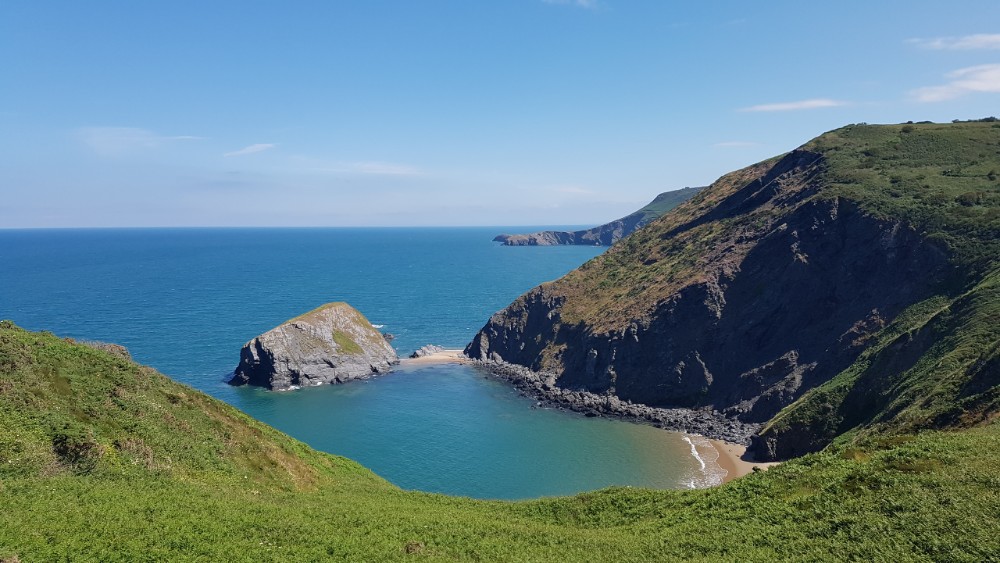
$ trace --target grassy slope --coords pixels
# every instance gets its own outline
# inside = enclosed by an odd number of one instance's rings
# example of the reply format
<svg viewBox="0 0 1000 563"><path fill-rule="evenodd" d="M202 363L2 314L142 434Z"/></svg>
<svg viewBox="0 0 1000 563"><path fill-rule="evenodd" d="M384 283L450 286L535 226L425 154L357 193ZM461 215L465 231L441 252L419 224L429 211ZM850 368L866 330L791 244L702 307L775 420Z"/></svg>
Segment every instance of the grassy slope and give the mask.
<svg viewBox="0 0 1000 563"><path fill-rule="evenodd" d="M903 221L948 246L962 268L989 270L1000 253L1000 123L975 122L971 123L849 126L824 134L801 148L823 154L826 168L817 181L823 188L798 204L803 205L815 198L847 198L873 216ZM671 212L620 242L603 254L549 286L551 292L568 297L562 313L566 323L584 322L596 332L626 328L633 320L648 314L657 304L677 290L702 279L705 260L713 251L764 235L779 222L767 205L733 216L708 219L721 202L752 181L764 175L779 159L773 158L726 175Z"/></svg>
<svg viewBox="0 0 1000 563"><path fill-rule="evenodd" d="M844 445L857 438L888 432L911 432L922 428L975 425L991 421L1000 415L1000 273L998 269L969 290L954 298L938 296L915 305L875 336L875 342L852 366L826 383L810 391L771 420L761 433L764 438L789 433L808 436L814 450L836 440Z"/></svg>
<svg viewBox="0 0 1000 563"><path fill-rule="evenodd" d="M829 162L829 195L854 199L871 215L903 221L944 244L953 256L953 263L967 285L942 289L941 294L915 305L877 335L874 343L851 367L785 409L761 433L764 437L790 433L807 434L818 448L839 437L842 444L861 435L888 431L910 431L921 428L978 424L994 418L1000 410L1000 248L1000 123L972 123L845 127L817 138L804 147L825 154Z"/></svg>
<svg viewBox="0 0 1000 563"><path fill-rule="evenodd" d="M818 449L842 434L851 439L860 428L873 432L983 423L1000 410L1000 321L1000 275L996 270L1000 253L1000 122L968 122L951 124L855 125L828 132L801 147L823 155L825 168L816 182L822 187L800 204L819 198L853 200L867 214L911 226L949 251L956 274L954 282L940 289L940 294L914 307L875 337L875 345L847 370L788 407L763 430L764 437L795 434ZM561 313L565 323L584 323L596 333L619 330L648 313L673 292L702 279L706 261L715 260L713 253L739 245L739 241L763 236L782 221L764 207L739 215L704 221L724 199L771 168L776 158L724 176L680 207L548 287L553 294L567 296ZM922 339L908 345L918 332Z"/></svg>
<svg viewBox="0 0 1000 563"><path fill-rule="evenodd" d="M701 188L686 187L676 190L665 192L658 195L648 204L630 215L641 215L640 223L647 223L663 215L694 196Z"/></svg>
<svg viewBox="0 0 1000 563"><path fill-rule="evenodd" d="M4 322L0 329L0 556L26 560L314 560L319 559L384 560L401 558L519 560L640 560L686 558L721 560L871 560L985 560L1000 553L1000 522L994 517L1000 498L1000 430L996 424L960 432L934 432L899 438L870 437L848 448L811 455L713 490L685 492L610 489L573 497L517 503L489 502L401 491L351 461L319 453L211 398L128 361L42 333L29 333Z"/></svg>

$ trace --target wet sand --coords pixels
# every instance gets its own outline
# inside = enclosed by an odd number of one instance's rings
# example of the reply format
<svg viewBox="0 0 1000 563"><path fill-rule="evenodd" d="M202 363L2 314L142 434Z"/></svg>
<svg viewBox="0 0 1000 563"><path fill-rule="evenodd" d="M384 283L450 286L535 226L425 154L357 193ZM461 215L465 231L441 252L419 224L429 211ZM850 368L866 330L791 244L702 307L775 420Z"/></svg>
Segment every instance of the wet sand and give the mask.
<svg viewBox="0 0 1000 563"><path fill-rule="evenodd" d="M420 365L449 363L467 363L471 361L468 357L464 356L462 349L448 349L442 351L433 353L419 358L405 358L400 360L401 364L406 365Z"/></svg>
<svg viewBox="0 0 1000 563"><path fill-rule="evenodd" d="M755 462L746 452L746 446L726 442L717 440L709 440L719 453L717 463L728 473L723 481L724 483L753 472L753 467L759 467L761 470L765 470L780 463L781 462Z"/></svg>

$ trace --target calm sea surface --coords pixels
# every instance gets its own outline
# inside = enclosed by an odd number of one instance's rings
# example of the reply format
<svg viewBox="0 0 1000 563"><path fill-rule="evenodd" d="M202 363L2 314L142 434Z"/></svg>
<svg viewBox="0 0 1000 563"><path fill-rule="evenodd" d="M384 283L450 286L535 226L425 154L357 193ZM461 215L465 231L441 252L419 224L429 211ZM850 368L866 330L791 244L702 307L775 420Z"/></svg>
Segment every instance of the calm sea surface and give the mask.
<svg viewBox="0 0 1000 563"><path fill-rule="evenodd" d="M559 277L602 251L591 247L502 247L490 241L503 227L428 229L244 229L0 230L0 316L31 330L48 330L62 336L125 344L138 362L153 366L174 379L211 394L321 450L350 457L403 488L485 498L521 498L568 494L613 485L680 488L712 482L683 436L647 427L534 407L534 402L470 367L458 365L408 366L374 380L281 393L225 385L244 342L288 319L329 301L346 301L396 337L393 343L402 356L427 343L461 349L492 314L535 285Z"/></svg>

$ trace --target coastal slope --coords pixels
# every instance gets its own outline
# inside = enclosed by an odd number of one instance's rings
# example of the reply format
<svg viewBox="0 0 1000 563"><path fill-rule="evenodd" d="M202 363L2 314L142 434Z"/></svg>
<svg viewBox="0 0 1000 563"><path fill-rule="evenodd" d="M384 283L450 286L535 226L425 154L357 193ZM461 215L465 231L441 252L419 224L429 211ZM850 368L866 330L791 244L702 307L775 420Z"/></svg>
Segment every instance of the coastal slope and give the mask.
<svg viewBox="0 0 1000 563"><path fill-rule="evenodd" d="M913 437L881 436L791 461L711 490L661 492L621 486L571 497L519 502L482 501L400 490L351 460L318 452L223 403L127 359L45 333L30 332L0 321L0 543L0 561L53 561L220 560L231 561L308 560L396 560L415 557L452 560L533 561L602 560L633 561L692 559L711 560L989 560L1000 552L1000 522L994 516L1000 497L996 484L1000 462L1000 426L993 424L957 432L925 432Z"/></svg>
<svg viewBox="0 0 1000 563"><path fill-rule="evenodd" d="M526 234L504 234L496 236L493 240L507 246L589 245L594 246L609 246L659 217L690 198L704 188L696 187L687 187L681 189L661 193L650 203L627 216L590 229L575 231L544 231Z"/></svg>
<svg viewBox="0 0 1000 563"><path fill-rule="evenodd" d="M848 430L877 421L884 426L914 428L969 424L988 419L997 410L995 349L999 340L990 274L1000 266L1000 128L992 121L945 124L853 125L824 134L789 153L723 176L707 189L560 280L538 286L492 317L465 350L474 359L520 365L550 378L555 388L579 390L652 406L709 409L723 416L766 426L757 445L764 459L780 459L818 450ZM903 410L902 401L931 386L928 377L944 383L934 404L976 404L978 416L947 415L923 403ZM941 353L945 337L969 344L965 352L947 355L948 370L928 369L929 352ZM830 385L836 385L838 401L826 403ZM888 371L866 369L872 362L893 367ZM829 420L830 409L842 414Z"/></svg>

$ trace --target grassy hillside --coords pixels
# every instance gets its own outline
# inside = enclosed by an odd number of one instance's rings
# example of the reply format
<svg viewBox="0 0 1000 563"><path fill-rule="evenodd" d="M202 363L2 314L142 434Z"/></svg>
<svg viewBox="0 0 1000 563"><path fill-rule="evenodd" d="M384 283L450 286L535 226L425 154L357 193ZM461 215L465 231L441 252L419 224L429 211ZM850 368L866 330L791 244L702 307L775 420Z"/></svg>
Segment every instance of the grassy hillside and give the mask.
<svg viewBox="0 0 1000 563"><path fill-rule="evenodd" d="M639 224L644 225L653 220L663 215L689 199L703 188L695 187L686 187L680 189L661 193L648 204L630 215L640 215Z"/></svg>
<svg viewBox="0 0 1000 563"><path fill-rule="evenodd" d="M800 148L822 156L822 170L806 189L812 190L794 204L803 205L814 199L829 200L841 198L857 203L870 216L906 223L944 245L956 256L955 267L984 273L1000 256L1000 122L964 122L946 124L852 125L826 133ZM551 286L551 290L568 298L562 313L566 323L583 322L597 330L625 328L636 319L649 315L657 305L677 290L702 278L704 265L728 247L735 248L748 239L765 236L774 226L777 213L772 207L725 209L724 204L740 190L765 176L780 159L773 158L726 175L683 204Z"/></svg>
<svg viewBox="0 0 1000 563"><path fill-rule="evenodd" d="M656 406L707 407L745 422L766 424L756 445L767 459L784 459L820 449L841 435L845 440L869 433L966 426L985 423L1000 414L1000 290L1000 122L986 120L944 124L852 125L826 133L791 152L726 175L688 201L563 278L534 289L491 318L466 350L476 358L501 360L553 374L559 387L584 390Z"/></svg>
<svg viewBox="0 0 1000 563"><path fill-rule="evenodd" d="M508 246L563 245L611 245L691 198L703 188L688 187L661 193L648 204L636 211L622 218L588 229L576 231L544 231L533 233L509 235L505 234L496 236L493 240Z"/></svg>
<svg viewBox="0 0 1000 563"><path fill-rule="evenodd" d="M805 395L777 415L761 432L760 447L767 447L768 441L788 443L782 458L820 449L836 439L846 445L862 436L874 436L888 432L910 432L933 427L962 427L986 423L1000 417L1000 270L996 270L969 290L954 298L938 296L915 305L874 337L875 341L850 368Z"/></svg>
<svg viewBox="0 0 1000 563"><path fill-rule="evenodd" d="M5 322L0 328L0 557L25 561L78 560L344 560L447 559L490 560L777 560L928 560L983 561L1000 555L1000 469L1000 426L993 424L960 432L927 432L911 436L869 436L850 446L807 456L713 490L678 492L617 488L572 497L515 503L481 501L401 491L352 461L315 451L213 399L122 358L43 333L30 333Z"/></svg>

